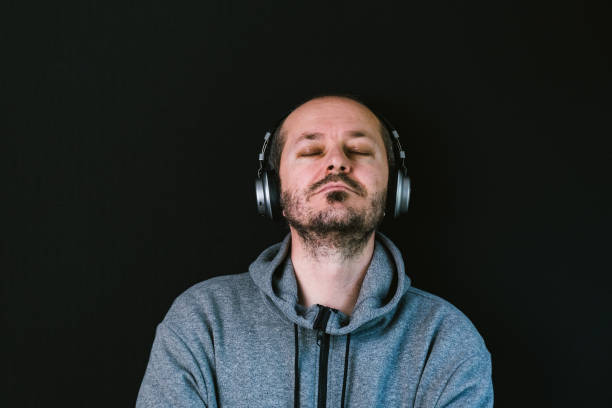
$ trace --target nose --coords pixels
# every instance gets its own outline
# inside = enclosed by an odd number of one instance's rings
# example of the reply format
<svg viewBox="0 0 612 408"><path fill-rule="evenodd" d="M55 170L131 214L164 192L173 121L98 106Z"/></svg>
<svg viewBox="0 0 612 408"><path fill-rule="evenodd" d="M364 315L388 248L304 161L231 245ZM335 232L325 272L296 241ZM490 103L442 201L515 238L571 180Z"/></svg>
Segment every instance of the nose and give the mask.
<svg viewBox="0 0 612 408"><path fill-rule="evenodd" d="M351 164L349 159L342 148L335 148L334 150L329 152L327 162L326 173L349 173L351 170Z"/></svg>

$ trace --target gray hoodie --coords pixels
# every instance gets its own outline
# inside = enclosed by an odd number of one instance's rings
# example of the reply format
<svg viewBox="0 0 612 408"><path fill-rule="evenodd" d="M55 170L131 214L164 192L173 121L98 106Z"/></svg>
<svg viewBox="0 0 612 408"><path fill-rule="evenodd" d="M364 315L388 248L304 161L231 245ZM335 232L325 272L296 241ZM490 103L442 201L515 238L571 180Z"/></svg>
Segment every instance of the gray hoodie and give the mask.
<svg viewBox="0 0 612 408"><path fill-rule="evenodd" d="M136 403L137 407L475 407L491 407L493 403L490 355L481 337L471 323L459 310L440 298L410 286L399 251L389 239L377 232L374 253L352 315L318 305L306 308L298 304L297 285L289 254L290 236L265 250L251 265L248 273L216 277L195 285L177 298L164 319L158 326L149 361Z"/></svg>

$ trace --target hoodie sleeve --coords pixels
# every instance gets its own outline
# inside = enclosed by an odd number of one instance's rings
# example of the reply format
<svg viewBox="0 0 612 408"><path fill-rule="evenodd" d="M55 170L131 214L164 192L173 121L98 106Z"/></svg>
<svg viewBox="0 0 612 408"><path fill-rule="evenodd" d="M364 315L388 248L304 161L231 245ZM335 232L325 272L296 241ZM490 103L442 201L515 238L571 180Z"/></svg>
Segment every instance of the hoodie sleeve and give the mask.
<svg viewBox="0 0 612 408"><path fill-rule="evenodd" d="M155 407L181 407L200 408L208 406L206 378L210 378L211 371L209 366L198 361L183 338L170 328L168 324L162 322L158 326L149 361L138 395L136 408Z"/></svg>
<svg viewBox="0 0 612 408"><path fill-rule="evenodd" d="M436 408L461 408L465 407L476 408L485 408L493 407L493 387L491 375L491 361L490 354L487 352L472 356L464 360L455 370L451 375L435 405Z"/></svg>

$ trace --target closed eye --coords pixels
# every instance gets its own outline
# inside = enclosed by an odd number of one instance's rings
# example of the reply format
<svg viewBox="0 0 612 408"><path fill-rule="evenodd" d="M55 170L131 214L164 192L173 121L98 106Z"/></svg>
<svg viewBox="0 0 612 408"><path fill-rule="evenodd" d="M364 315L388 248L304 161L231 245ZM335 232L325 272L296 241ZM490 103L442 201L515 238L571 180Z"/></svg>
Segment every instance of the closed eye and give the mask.
<svg viewBox="0 0 612 408"><path fill-rule="evenodd" d="M352 149L354 150L349 150L349 153L352 154L366 156L370 155L370 152L368 151L356 150Z"/></svg>
<svg viewBox="0 0 612 408"><path fill-rule="evenodd" d="M320 154L323 152L320 150L308 150L299 153L298 156L303 157L315 156Z"/></svg>

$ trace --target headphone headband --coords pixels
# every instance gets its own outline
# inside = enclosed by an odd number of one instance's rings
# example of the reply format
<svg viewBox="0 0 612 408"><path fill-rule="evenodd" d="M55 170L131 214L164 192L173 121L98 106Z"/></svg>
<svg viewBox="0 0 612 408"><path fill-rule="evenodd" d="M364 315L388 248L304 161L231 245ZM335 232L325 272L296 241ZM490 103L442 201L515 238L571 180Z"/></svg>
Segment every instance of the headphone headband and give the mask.
<svg viewBox="0 0 612 408"><path fill-rule="evenodd" d="M257 173L258 178L261 177L261 173L263 170L265 163L265 155L267 147L268 144L272 134L270 131L267 131L264 137L264 142L261 151L258 156L259 163L259 167Z"/></svg>

